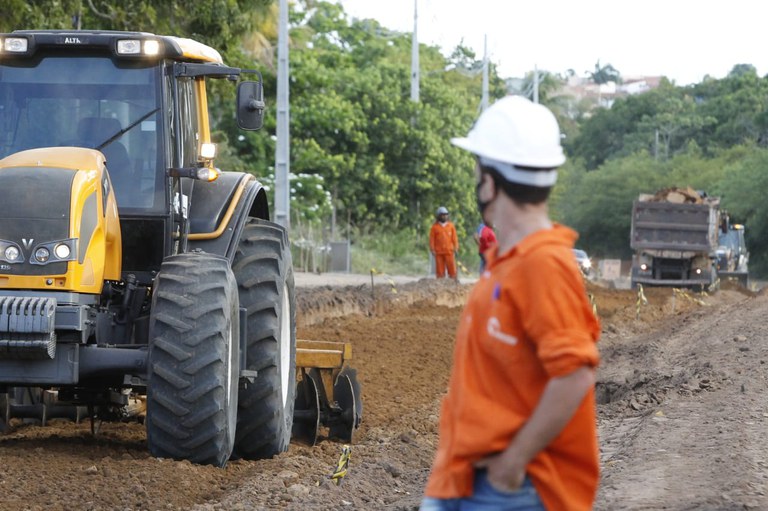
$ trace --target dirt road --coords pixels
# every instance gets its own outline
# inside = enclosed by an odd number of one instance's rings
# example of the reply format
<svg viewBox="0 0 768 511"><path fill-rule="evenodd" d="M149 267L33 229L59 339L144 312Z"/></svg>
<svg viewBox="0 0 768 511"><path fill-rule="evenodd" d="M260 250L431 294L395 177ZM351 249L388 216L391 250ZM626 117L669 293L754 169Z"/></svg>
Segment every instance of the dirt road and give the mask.
<svg viewBox="0 0 768 511"><path fill-rule="evenodd" d="M413 283L380 283L373 294L366 285L337 288L318 286L298 289L299 337L353 342L353 362L363 386L364 418L353 443L350 473L337 487L328 478L340 454L342 445L327 440L312 448L296 444L277 458L255 462L231 461L224 470L149 457L143 427L138 424L104 424L94 438L89 425L58 422L46 428L18 423L0 441L0 510L187 510L316 509L405 510L417 508L437 441L436 427L439 401L447 383L454 329L469 286L426 280ZM602 478L596 509L768 509L768 395L765 391L768 355L767 296L724 290L710 296L678 294L668 289L646 289L647 304L639 304L635 292L589 287L604 327L600 347L603 359L598 383Z"/></svg>

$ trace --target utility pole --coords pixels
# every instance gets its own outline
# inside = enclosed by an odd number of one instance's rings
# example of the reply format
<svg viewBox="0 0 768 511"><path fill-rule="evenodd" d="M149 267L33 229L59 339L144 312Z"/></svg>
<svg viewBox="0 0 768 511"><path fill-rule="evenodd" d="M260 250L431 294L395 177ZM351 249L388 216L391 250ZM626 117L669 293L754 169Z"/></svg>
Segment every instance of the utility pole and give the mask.
<svg viewBox="0 0 768 511"><path fill-rule="evenodd" d="M419 45L417 33L418 20L417 9L418 0L414 0L414 25L412 39L412 64L411 87L411 92L410 99L414 102L419 102L419 54Z"/></svg>
<svg viewBox="0 0 768 511"><path fill-rule="evenodd" d="M539 83L537 66L535 64L534 68L533 77L533 102L537 104L539 103Z"/></svg>
<svg viewBox="0 0 768 511"><path fill-rule="evenodd" d="M278 37L277 101L277 114L275 168L275 210L274 221L290 230L290 189L289 176L290 170L289 165L290 143L289 116L289 86L288 31L288 0L279 0Z"/></svg>
<svg viewBox="0 0 768 511"><path fill-rule="evenodd" d="M487 45L487 34L484 37L484 53L482 69L482 87L481 108L481 112L488 108L489 104L489 67Z"/></svg>

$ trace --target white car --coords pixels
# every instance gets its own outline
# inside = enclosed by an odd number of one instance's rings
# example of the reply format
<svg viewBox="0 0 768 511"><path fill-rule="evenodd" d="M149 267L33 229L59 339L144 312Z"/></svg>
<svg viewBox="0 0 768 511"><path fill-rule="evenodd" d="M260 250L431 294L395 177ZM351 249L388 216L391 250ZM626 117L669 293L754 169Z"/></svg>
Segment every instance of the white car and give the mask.
<svg viewBox="0 0 768 511"><path fill-rule="evenodd" d="M591 260L587 254L584 250L574 248L573 252L579 267L582 272L585 276L590 276L592 268L592 264Z"/></svg>

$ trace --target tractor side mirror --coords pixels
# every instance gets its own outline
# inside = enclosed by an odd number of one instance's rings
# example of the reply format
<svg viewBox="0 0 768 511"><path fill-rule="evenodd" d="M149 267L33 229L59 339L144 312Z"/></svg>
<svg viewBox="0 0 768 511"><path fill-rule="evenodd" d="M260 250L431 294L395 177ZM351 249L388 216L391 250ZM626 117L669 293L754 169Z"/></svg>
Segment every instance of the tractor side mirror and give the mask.
<svg viewBox="0 0 768 511"><path fill-rule="evenodd" d="M245 81L238 84L237 93L237 120L239 128L246 130L259 130L263 124L265 107L262 82L260 81Z"/></svg>

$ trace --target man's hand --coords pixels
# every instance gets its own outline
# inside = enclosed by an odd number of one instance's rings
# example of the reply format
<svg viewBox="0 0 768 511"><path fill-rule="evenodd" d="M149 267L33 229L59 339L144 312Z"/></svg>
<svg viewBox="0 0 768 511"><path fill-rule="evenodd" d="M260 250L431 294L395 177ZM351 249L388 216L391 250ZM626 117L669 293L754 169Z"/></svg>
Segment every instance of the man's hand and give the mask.
<svg viewBox="0 0 768 511"><path fill-rule="evenodd" d="M486 468L487 472L488 480L492 487L501 492L513 492L521 487L525 478L526 472L525 473L526 462L521 459L515 459L514 453L508 450L482 459L475 463L475 468Z"/></svg>
<svg viewBox="0 0 768 511"><path fill-rule="evenodd" d="M486 467L488 471L488 478L492 486L502 491L512 491L521 486L525 476L525 469L532 458L556 437L570 420L589 389L595 386L595 369L584 366L562 377L550 379L537 406L530 418L517 433L507 448L500 453L479 460L474 467Z"/></svg>

